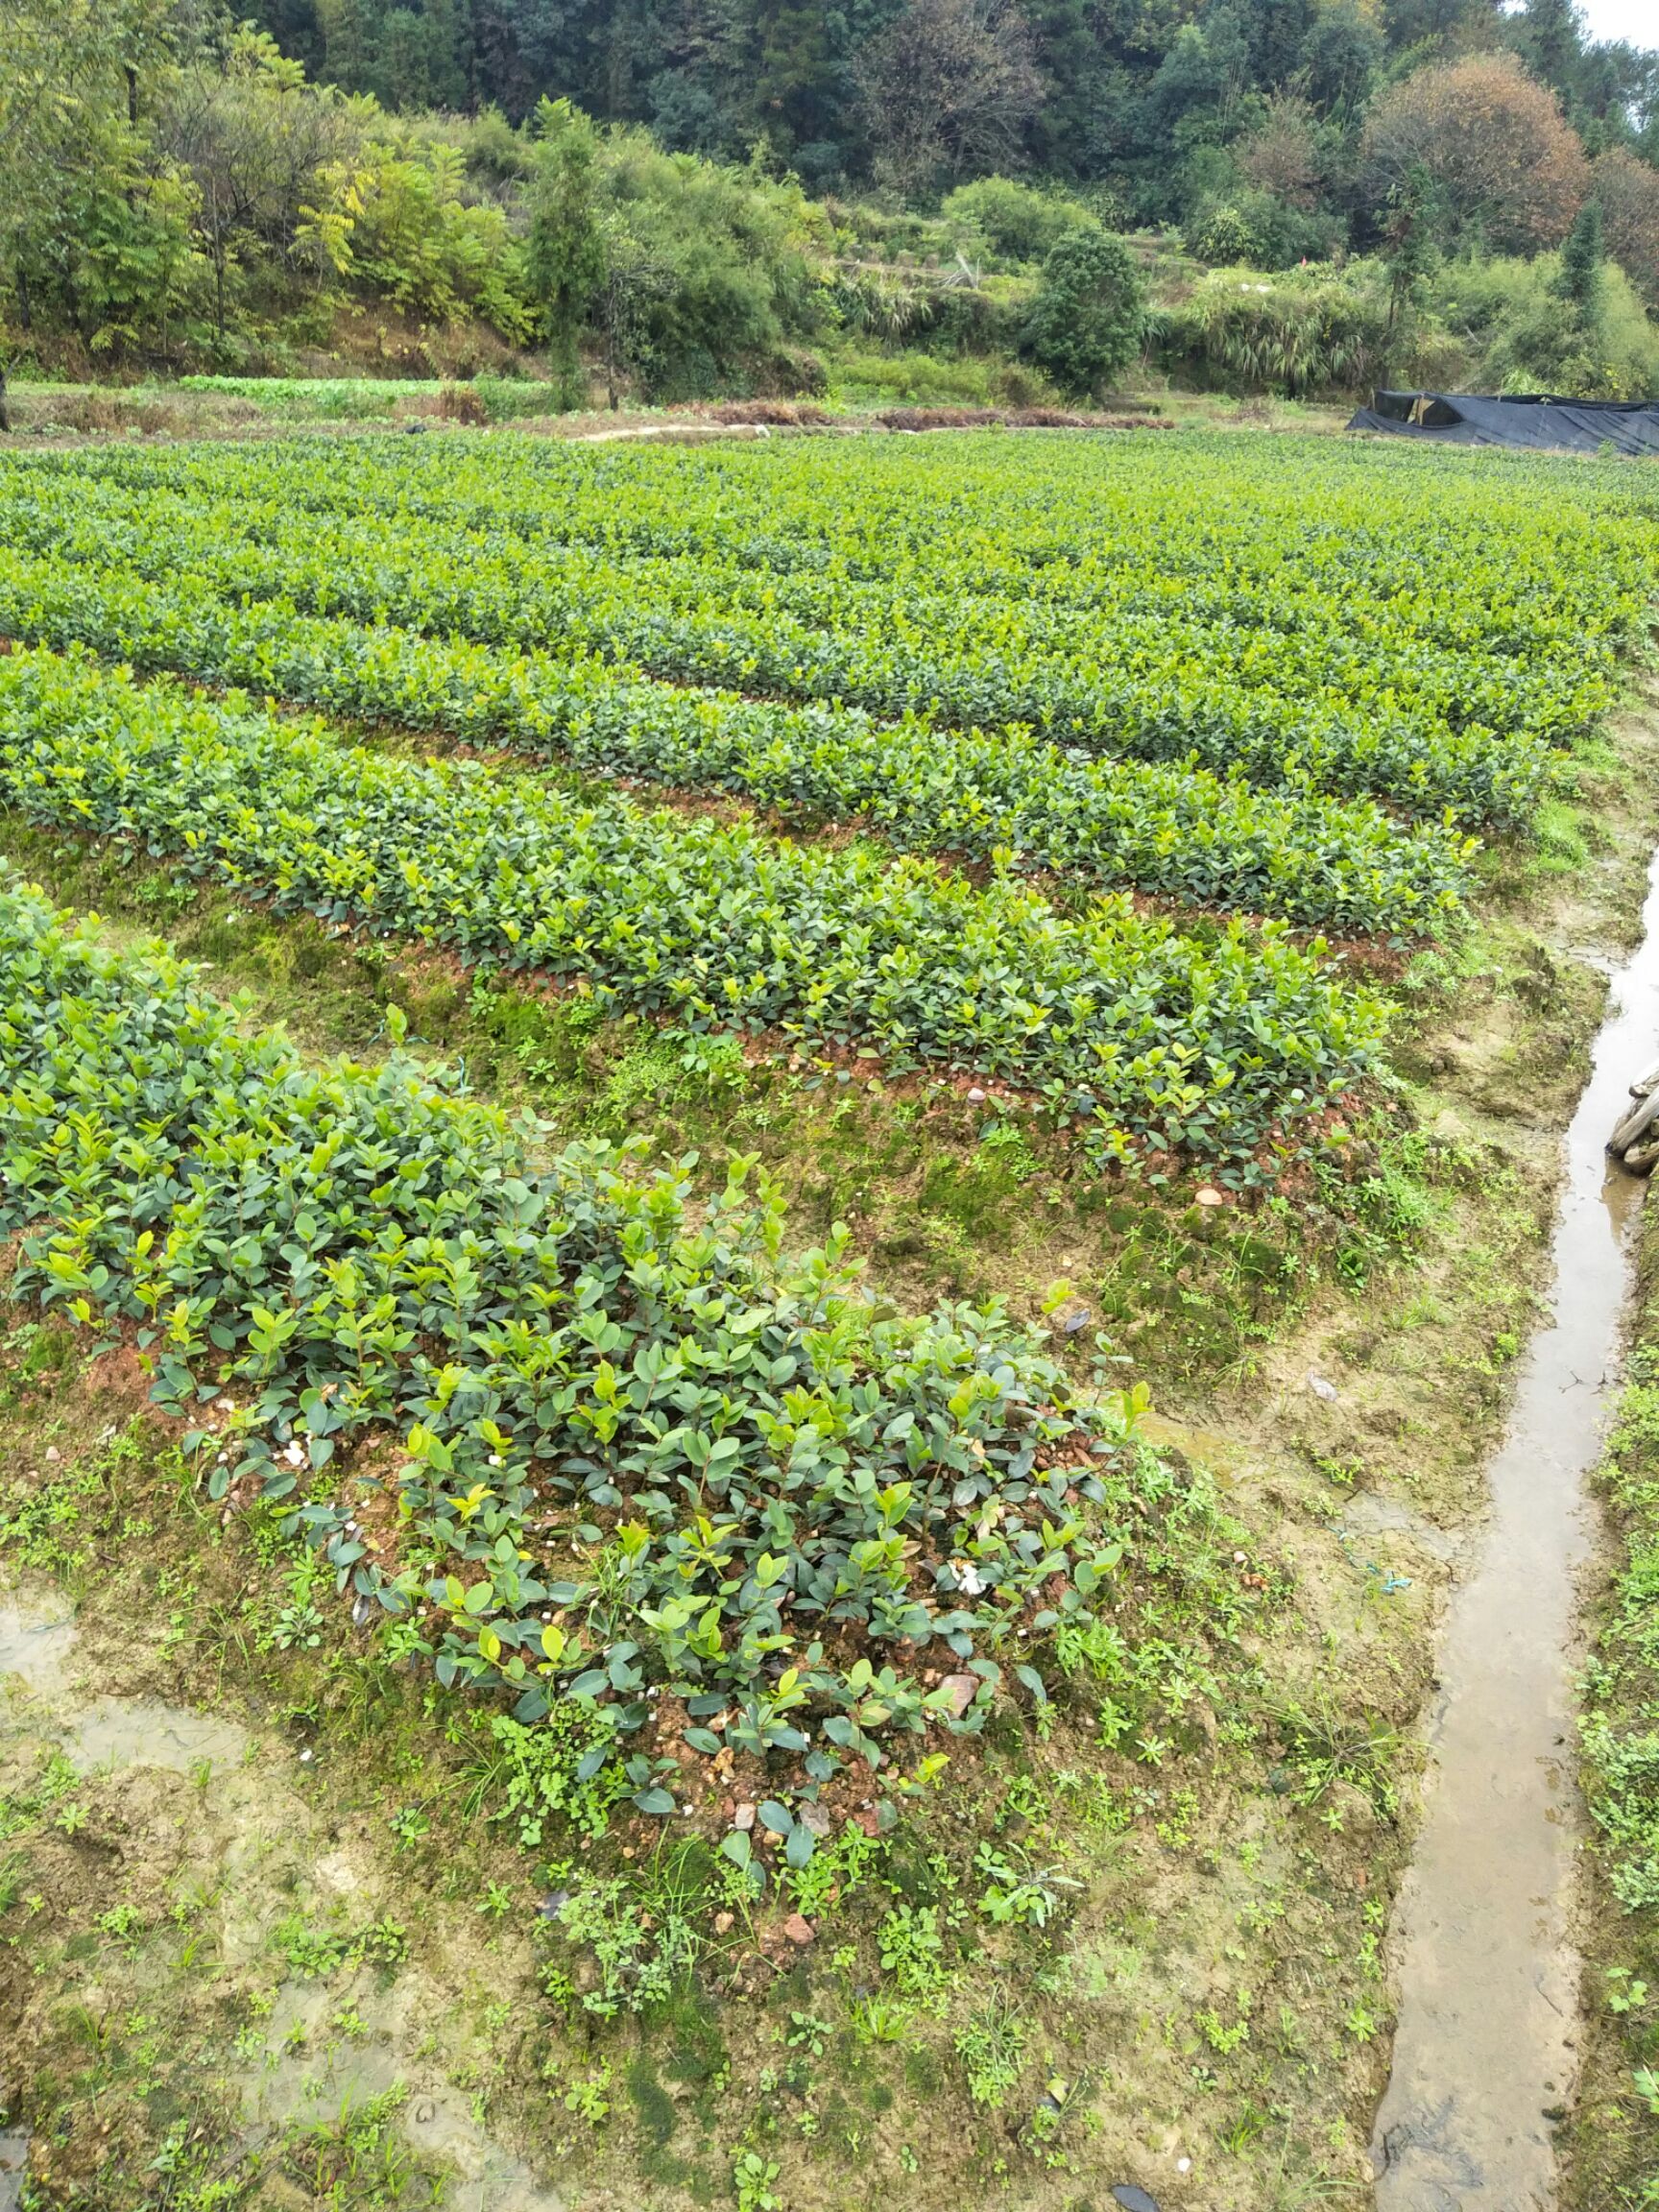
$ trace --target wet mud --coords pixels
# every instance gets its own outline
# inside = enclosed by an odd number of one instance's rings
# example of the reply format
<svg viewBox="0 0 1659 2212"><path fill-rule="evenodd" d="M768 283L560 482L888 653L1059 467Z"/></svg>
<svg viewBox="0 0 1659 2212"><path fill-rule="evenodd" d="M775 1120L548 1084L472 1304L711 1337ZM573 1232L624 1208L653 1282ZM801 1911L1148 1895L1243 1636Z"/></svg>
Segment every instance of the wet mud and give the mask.
<svg viewBox="0 0 1659 2212"><path fill-rule="evenodd" d="M0 1588L0 1748L24 1739L56 1749L81 1776L106 1776L143 1768L190 1777L200 1791L203 1821L221 1832L218 1865L233 1893L242 1875L254 1880L278 1845L299 1855L318 1894L356 1890L360 1877L340 1854L317 1856L302 1806L273 1767L272 1756L255 1734L228 1719L152 1697L88 1696L79 1678L74 1614L60 1596L46 1587ZM565 2200L479 2126L469 2095L406 2058L412 2020L431 1995L412 1974L386 1981L367 1976L349 1989L351 2034L330 2032L343 1998L338 1984L296 1979L278 1989L265 2033L227 2084L241 2101L241 2147L252 2158L294 2126L391 2095L400 2099L399 2126L412 2151L445 2174L444 2202L459 2212L563 2212ZM0 2212L15 2212L24 2200L29 2141L27 2129L0 2128ZM228 1911L227 1951L240 1955L257 1940L253 1915Z"/></svg>

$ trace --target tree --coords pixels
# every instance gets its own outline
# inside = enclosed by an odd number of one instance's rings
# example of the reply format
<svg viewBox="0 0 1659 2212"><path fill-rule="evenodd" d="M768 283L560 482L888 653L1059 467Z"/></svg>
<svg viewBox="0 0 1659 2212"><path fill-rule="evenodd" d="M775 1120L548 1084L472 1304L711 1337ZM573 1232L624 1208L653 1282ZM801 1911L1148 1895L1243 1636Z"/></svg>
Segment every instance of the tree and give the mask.
<svg viewBox="0 0 1659 2212"><path fill-rule="evenodd" d="M1659 172L1623 149L1613 148L1599 156L1593 168L1594 190L1601 211L1607 252L1625 272L1651 306L1659 306Z"/></svg>
<svg viewBox="0 0 1659 2212"><path fill-rule="evenodd" d="M1570 104L1575 97L1577 68L1584 49L1581 20L1575 0L1528 0L1524 14L1515 20L1521 51L1535 74Z"/></svg>
<svg viewBox="0 0 1659 2212"><path fill-rule="evenodd" d="M1589 168L1580 140L1566 123L1554 95L1531 79L1513 56L1486 52L1448 65L1426 67L1387 90L1372 107L1362 140L1377 198L1384 199L1418 165L1429 175L1453 236L1480 238L1497 252L1532 252L1563 240L1589 190Z"/></svg>
<svg viewBox="0 0 1659 2212"><path fill-rule="evenodd" d="M1385 0L1384 12L1391 44L1399 53L1420 48L1452 51L1477 37L1489 44L1499 27L1499 10L1494 0Z"/></svg>
<svg viewBox="0 0 1659 2212"><path fill-rule="evenodd" d="M1216 138L1231 134L1249 76L1250 53L1243 19L1233 6L1225 4L1210 12L1202 28L1190 22L1181 28L1154 77L1148 94L1155 115L1180 145L1202 137Z"/></svg>
<svg viewBox="0 0 1659 2212"><path fill-rule="evenodd" d="M1238 168L1249 183L1291 205L1309 210L1317 204L1322 162L1319 139L1312 109L1305 100L1294 94L1278 94L1269 103L1262 120L1236 150Z"/></svg>
<svg viewBox="0 0 1659 2212"><path fill-rule="evenodd" d="M855 66L878 179L909 195L926 190L939 180L1019 165L1023 132L1038 108L1043 90L1028 27L1013 0L908 0L908 6L865 49Z"/></svg>
<svg viewBox="0 0 1659 2212"><path fill-rule="evenodd" d="M603 343L607 399L613 412L618 408L621 377L630 371L649 372L651 349L651 318L653 306L673 297L677 275L650 239L638 236L625 209L612 209L603 224L604 273L596 292L593 310Z"/></svg>
<svg viewBox="0 0 1659 2212"><path fill-rule="evenodd" d="M190 228L195 197L193 182L156 144L152 120L156 88L167 77L188 28L169 0L0 0L0 281L12 296L26 328L36 318L72 331L92 351L172 350L174 323L185 313L191 278Z"/></svg>
<svg viewBox="0 0 1659 2212"><path fill-rule="evenodd" d="M565 405L578 405L581 397L577 337L605 276L606 266L597 174L599 144L594 125L566 100L542 102L536 118L536 164L528 194L530 221L526 261L527 281L541 311L551 362Z"/></svg>
<svg viewBox="0 0 1659 2212"><path fill-rule="evenodd" d="M1345 124L1362 108L1386 54L1383 36L1373 16L1355 0L1337 0L1335 5L1322 8L1305 38L1299 59L1299 79L1309 102L1318 113Z"/></svg>
<svg viewBox="0 0 1659 2212"><path fill-rule="evenodd" d="M269 36L243 28L222 43L206 44L175 74L158 106L156 131L162 150L191 175L198 195L195 235L212 274L214 328L224 341L238 281L263 264L277 276L291 275L301 207L315 187L320 172L345 155L356 134L347 102L331 90L308 87L301 65L284 58Z"/></svg>
<svg viewBox="0 0 1659 2212"><path fill-rule="evenodd" d="M1384 258L1389 279L1389 302L1385 337L1390 348L1420 299L1437 259L1433 239L1434 194L1432 181L1424 166L1416 164L1393 191L1383 231Z"/></svg>
<svg viewBox="0 0 1659 2212"><path fill-rule="evenodd" d="M1594 197L1585 202L1562 249L1557 288L1560 297L1575 310L1580 325L1588 331L1596 325L1602 301L1605 258L1601 208Z"/></svg>
<svg viewBox="0 0 1659 2212"><path fill-rule="evenodd" d="M828 11L816 0L760 0L757 22L758 41L754 97L768 132L785 148L822 139L832 119L834 93Z"/></svg>
<svg viewBox="0 0 1659 2212"><path fill-rule="evenodd" d="M1096 394L1124 371L1140 352L1144 333L1144 293L1136 264L1125 243L1094 224L1073 228L1057 241L1045 259L1036 298L1021 339L1022 354L1051 376L1067 392L1081 397Z"/></svg>

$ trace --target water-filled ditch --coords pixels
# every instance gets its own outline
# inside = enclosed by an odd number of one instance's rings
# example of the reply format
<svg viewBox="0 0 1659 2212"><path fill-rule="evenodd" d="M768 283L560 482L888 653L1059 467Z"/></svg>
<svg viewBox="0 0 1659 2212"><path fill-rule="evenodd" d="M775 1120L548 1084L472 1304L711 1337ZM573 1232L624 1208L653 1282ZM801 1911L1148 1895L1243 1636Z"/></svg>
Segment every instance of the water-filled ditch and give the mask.
<svg viewBox="0 0 1659 2212"><path fill-rule="evenodd" d="M1554 2128L1573 2094L1578 1967L1570 1934L1578 1833L1571 1678L1576 1655L1575 1587L1594 1537L1586 1477L1597 1459L1629 1285L1630 1232L1644 1186L1605 1154L1606 1137L1628 1105L1627 1085L1659 1057L1659 856L1649 872L1642 942L1616 974L1589 1081L1566 1136L1566 1177L1552 1239L1549 1313L1525 1351L1507 1439L1489 1467L1491 1516L1446 1622L1429 1733L1432 1767L1422 1831L1395 1911L1392 1944L1401 1995L1391 2078L1374 2137L1379 2212L1541 2212L1555 2201Z"/></svg>

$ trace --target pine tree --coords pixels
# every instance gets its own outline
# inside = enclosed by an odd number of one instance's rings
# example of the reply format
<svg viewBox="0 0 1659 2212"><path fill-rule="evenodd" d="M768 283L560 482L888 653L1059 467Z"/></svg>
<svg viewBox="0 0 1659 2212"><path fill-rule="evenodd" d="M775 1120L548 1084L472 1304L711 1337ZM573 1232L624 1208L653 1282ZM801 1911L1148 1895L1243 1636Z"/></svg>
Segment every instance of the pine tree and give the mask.
<svg viewBox="0 0 1659 2212"><path fill-rule="evenodd" d="M1581 325L1589 329L1594 324L1601 303L1605 258L1601 206L1597 198L1587 199L1561 251L1557 288L1560 296L1576 309Z"/></svg>
<svg viewBox="0 0 1659 2212"><path fill-rule="evenodd" d="M1522 27L1524 54L1537 75L1557 91L1571 108L1575 90L1576 70L1584 46L1576 0L1528 0Z"/></svg>

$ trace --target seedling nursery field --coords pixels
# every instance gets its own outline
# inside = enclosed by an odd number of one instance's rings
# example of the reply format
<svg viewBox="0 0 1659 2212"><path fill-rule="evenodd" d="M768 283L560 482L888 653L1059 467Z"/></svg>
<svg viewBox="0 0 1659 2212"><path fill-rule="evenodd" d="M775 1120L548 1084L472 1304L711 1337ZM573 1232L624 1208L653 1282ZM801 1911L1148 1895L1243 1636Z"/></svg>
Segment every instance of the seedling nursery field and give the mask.
<svg viewBox="0 0 1659 2212"><path fill-rule="evenodd" d="M1262 435L1017 433L593 449L466 430L38 451L0 467L0 1214L8 1263L0 1467L0 2120L27 2140L32 2205L894 2208L1361 2205L1394 2008L1384 1934L1416 1814L1419 1712L1540 1271L1564 1125L1615 951L1633 938L1657 807L1644 677L1659 580L1659 484L1638 468ZM1653 2145L1639 2078L1610 2063L1597 2088L1638 2180Z"/></svg>

